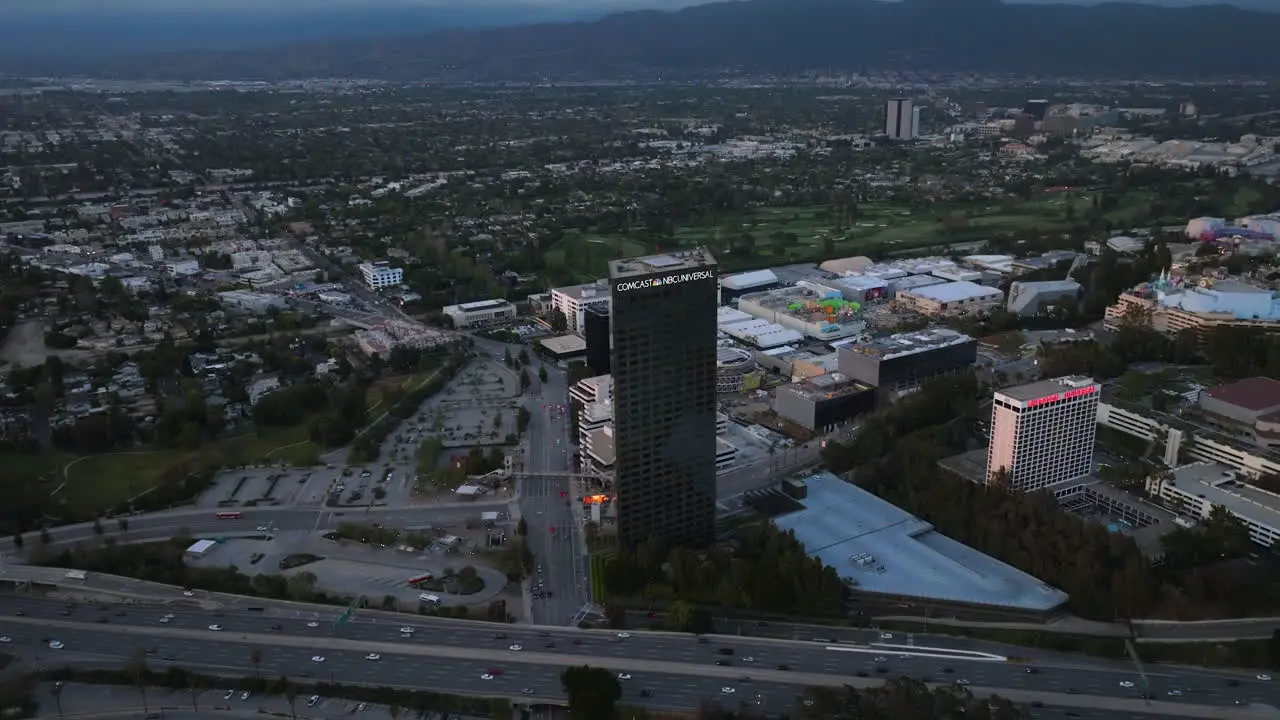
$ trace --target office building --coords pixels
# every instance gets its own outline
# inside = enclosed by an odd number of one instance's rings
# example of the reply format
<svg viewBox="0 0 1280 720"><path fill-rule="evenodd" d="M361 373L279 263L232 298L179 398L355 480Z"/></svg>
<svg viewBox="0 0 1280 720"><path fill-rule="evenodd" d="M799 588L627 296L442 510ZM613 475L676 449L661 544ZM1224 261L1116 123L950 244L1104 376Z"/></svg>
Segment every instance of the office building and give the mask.
<svg viewBox="0 0 1280 720"><path fill-rule="evenodd" d="M582 332L586 345L586 354L585 361L589 369L597 375L606 375L611 371L610 356L610 336L609 309L607 305L602 307L594 306L585 309L583 316L583 328Z"/></svg>
<svg viewBox="0 0 1280 720"><path fill-rule="evenodd" d="M914 391L931 379L970 368L977 359L977 342L971 337L947 328L935 328L889 336L862 343L853 344L840 349L837 364L839 372L851 379L876 388L882 397Z"/></svg>
<svg viewBox="0 0 1280 720"><path fill-rule="evenodd" d="M582 333L585 312L589 307L607 311L610 299L607 283L603 280L593 283L554 289L550 293L551 312L563 315L566 325L565 330L574 333Z"/></svg>
<svg viewBox="0 0 1280 720"><path fill-rule="evenodd" d="M442 314L450 319L454 328L462 329L482 326L516 317L517 311L516 307L508 301L501 299L486 300L447 306L442 310Z"/></svg>
<svg viewBox="0 0 1280 720"><path fill-rule="evenodd" d="M618 535L621 545L632 546L655 535L671 544L695 548L709 545L714 539L716 473L717 263L708 251L697 250L610 262L609 271L611 298L612 371L614 404L614 465Z"/></svg>
<svg viewBox="0 0 1280 720"><path fill-rule="evenodd" d="M391 267L389 263L385 261L373 263L363 263L358 266L363 282L371 289L376 290L399 285L403 283L403 268Z"/></svg>
<svg viewBox="0 0 1280 720"><path fill-rule="evenodd" d="M895 300L902 307L930 317L949 317L975 313L989 312L1002 306L1004 302L1004 294L999 288L989 287L966 281L958 281L915 288L897 293Z"/></svg>
<svg viewBox="0 0 1280 720"><path fill-rule="evenodd" d="M808 430L826 432L847 422L857 415L874 409L876 392L874 388L837 372L821 374L777 388L774 399L773 408L779 416L787 419Z"/></svg>
<svg viewBox="0 0 1280 720"><path fill-rule="evenodd" d="M912 140L917 136L913 133L918 131L919 116L912 100L907 98L895 98L889 100L886 105L886 111L885 134L892 140Z"/></svg>
<svg viewBox="0 0 1280 720"><path fill-rule="evenodd" d="M993 400L990 442L986 473L986 483L1002 483L1015 491L1034 491L1066 481L1090 475L1097 423L1100 386L1088 377L1063 377L1005 389L995 393Z"/></svg>
<svg viewBox="0 0 1280 720"><path fill-rule="evenodd" d="M1006 307L1007 311L1014 314L1028 316L1042 313L1056 307L1075 309L1078 305L1082 290L1081 285L1073 280L1049 280L1029 282L1016 281L1011 284Z"/></svg>

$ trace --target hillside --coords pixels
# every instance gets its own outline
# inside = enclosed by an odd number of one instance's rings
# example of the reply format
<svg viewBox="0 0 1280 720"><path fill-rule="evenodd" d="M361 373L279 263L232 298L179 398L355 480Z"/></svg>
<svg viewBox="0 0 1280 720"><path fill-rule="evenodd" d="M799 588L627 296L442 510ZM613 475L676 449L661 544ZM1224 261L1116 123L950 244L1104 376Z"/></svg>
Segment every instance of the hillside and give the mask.
<svg viewBox="0 0 1280 720"><path fill-rule="evenodd" d="M580 80L622 78L684 78L731 73L794 73L806 70L917 70L1130 78L1147 77L1267 76L1276 72L1274 38L1280 37L1280 14L1254 12L1223 5L1182 8L1116 3L1090 7L1073 5L1004 5L995 0L908 0L894 4L862 0L747 0L698 6L675 12L646 11L619 13L593 22L544 24L387 39L303 44L265 51L179 53L99 61L88 67L74 62L11 70L157 79L275 79L326 76L414 80Z"/></svg>

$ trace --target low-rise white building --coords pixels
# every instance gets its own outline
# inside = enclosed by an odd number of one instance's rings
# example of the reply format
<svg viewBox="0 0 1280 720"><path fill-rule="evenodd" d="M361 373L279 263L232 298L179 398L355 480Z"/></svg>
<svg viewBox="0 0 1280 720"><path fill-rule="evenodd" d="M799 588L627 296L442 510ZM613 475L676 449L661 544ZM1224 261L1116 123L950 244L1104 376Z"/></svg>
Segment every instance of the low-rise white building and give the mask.
<svg viewBox="0 0 1280 720"><path fill-rule="evenodd" d="M165 271L172 277L186 277L200 273L200 266L197 260L191 259L186 260L178 260L165 263Z"/></svg>
<svg viewBox="0 0 1280 720"><path fill-rule="evenodd" d="M1280 496L1246 483L1232 468L1212 462L1198 462L1173 469L1171 479L1157 475L1147 478L1146 491L1157 497L1181 516L1194 518L1197 522L1205 520L1215 506L1220 506L1246 526L1252 541L1266 547L1272 546L1280 536Z"/></svg>
<svg viewBox="0 0 1280 720"><path fill-rule="evenodd" d="M514 318L516 314L516 307L504 299L492 299L448 306L443 309L443 314L451 319L455 328L467 328L480 326L507 319Z"/></svg>
<svg viewBox="0 0 1280 720"><path fill-rule="evenodd" d="M384 261L373 263L363 263L358 266L363 281L370 289L377 290L403 284L403 268L393 267L388 263Z"/></svg>
<svg viewBox="0 0 1280 720"><path fill-rule="evenodd" d="M566 330L570 332L581 332L584 314L588 308L594 307L609 308L610 297L607 281L597 281L587 284L553 289L550 294L550 303L553 311L559 311L566 320Z"/></svg>

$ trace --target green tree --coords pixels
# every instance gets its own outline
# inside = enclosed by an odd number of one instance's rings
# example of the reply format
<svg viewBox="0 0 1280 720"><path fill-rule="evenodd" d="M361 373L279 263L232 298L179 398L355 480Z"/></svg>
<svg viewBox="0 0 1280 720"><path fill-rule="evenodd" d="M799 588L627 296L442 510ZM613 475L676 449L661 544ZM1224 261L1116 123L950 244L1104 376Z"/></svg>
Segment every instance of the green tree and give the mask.
<svg viewBox="0 0 1280 720"><path fill-rule="evenodd" d="M561 333L567 330L567 316L558 308L554 308L551 313L549 323L554 332Z"/></svg>
<svg viewBox="0 0 1280 720"><path fill-rule="evenodd" d="M613 603L605 604L604 611L605 617L610 627L616 629L623 629L626 625L626 609L619 605Z"/></svg>
<svg viewBox="0 0 1280 720"><path fill-rule="evenodd" d="M540 364L538 371L538 377L541 383L546 383L548 379L548 372L544 366Z"/></svg>
<svg viewBox="0 0 1280 720"><path fill-rule="evenodd" d="M527 366L530 361L529 355L526 349L522 348L519 352L517 358L522 366Z"/></svg>
<svg viewBox="0 0 1280 720"><path fill-rule="evenodd" d="M504 348L503 363L509 367L513 366L514 362L514 359L510 352L509 348Z"/></svg>
<svg viewBox="0 0 1280 720"><path fill-rule="evenodd" d="M522 368L519 375L519 379L521 390L527 390L532 382L526 368Z"/></svg>
<svg viewBox="0 0 1280 720"><path fill-rule="evenodd" d="M622 696L622 688L615 674L610 670L583 665L565 668L560 677L562 686L568 698L569 714L575 720L598 720L615 717L615 704Z"/></svg>
<svg viewBox="0 0 1280 720"><path fill-rule="evenodd" d="M129 527L129 519L122 517L117 520L117 525L118 531L122 534L127 534Z"/></svg>
<svg viewBox="0 0 1280 720"><path fill-rule="evenodd" d="M516 534L520 536L526 536L528 533L528 524L526 518L521 517L517 523Z"/></svg>
<svg viewBox="0 0 1280 720"><path fill-rule="evenodd" d="M12 537L12 541L15 549L21 550L24 546L24 539L21 533L15 533Z"/></svg>

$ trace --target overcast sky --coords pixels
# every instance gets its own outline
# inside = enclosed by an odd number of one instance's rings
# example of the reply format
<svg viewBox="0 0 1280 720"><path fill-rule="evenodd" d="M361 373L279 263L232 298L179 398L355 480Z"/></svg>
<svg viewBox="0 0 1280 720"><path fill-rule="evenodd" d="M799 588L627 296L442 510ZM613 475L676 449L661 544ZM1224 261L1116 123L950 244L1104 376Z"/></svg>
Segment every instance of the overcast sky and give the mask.
<svg viewBox="0 0 1280 720"><path fill-rule="evenodd" d="M615 9L629 7L677 7L698 4L707 0L108 0L0 0L0 13L14 12L48 12L53 11L100 12L109 10L113 12L232 12L275 11L346 8L393 8L399 6L419 8L437 6L482 6L521 5L550 7Z"/></svg>

